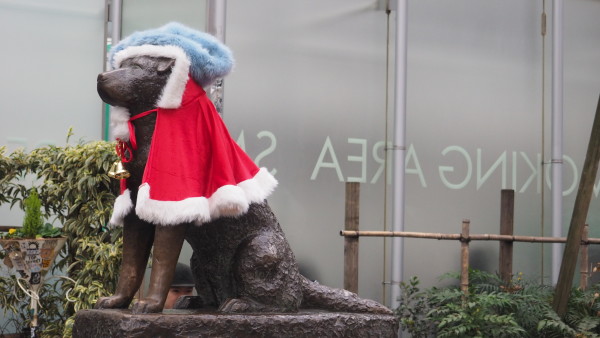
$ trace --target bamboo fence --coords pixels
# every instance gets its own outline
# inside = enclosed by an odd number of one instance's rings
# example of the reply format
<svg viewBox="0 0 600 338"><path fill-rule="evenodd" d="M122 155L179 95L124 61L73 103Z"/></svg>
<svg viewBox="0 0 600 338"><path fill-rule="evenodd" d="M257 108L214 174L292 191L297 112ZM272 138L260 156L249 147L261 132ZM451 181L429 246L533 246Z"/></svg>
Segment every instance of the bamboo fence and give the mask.
<svg viewBox="0 0 600 338"><path fill-rule="evenodd" d="M424 239L449 240L456 240L460 242L461 248L461 289L466 293L468 289L469 245L471 241L500 241L499 270L499 275L505 283L510 283L512 279L513 243L518 242L543 243L567 243L567 237L518 236L513 234L514 226L514 190L502 190L501 197L501 209L500 234L470 234L470 220L464 219L461 225L461 233L445 233L377 231L359 230L358 218L359 198L359 183L346 183L346 220L345 229L340 231L340 235L345 238L344 261L344 288L352 292L358 292L358 246L360 237L398 237ZM590 276L589 257L588 245L593 244L600 244L600 238L588 238L589 230L586 223L581 239L580 262L580 287L586 290Z"/></svg>

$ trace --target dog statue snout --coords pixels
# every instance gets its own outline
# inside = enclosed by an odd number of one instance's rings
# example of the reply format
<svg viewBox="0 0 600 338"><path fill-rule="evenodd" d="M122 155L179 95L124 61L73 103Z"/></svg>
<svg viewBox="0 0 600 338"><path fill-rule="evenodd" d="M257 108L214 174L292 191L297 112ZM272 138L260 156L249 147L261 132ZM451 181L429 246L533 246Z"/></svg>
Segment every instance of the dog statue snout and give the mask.
<svg viewBox="0 0 600 338"><path fill-rule="evenodd" d="M107 81L111 78L117 77L122 75L119 73L122 73L126 70L124 69L116 69L114 70L108 71L98 74L97 81L98 83Z"/></svg>
<svg viewBox="0 0 600 338"><path fill-rule="evenodd" d="M107 79L106 75L104 74L106 73L100 73L99 75L98 73L97 79L97 83L101 83L106 81Z"/></svg>

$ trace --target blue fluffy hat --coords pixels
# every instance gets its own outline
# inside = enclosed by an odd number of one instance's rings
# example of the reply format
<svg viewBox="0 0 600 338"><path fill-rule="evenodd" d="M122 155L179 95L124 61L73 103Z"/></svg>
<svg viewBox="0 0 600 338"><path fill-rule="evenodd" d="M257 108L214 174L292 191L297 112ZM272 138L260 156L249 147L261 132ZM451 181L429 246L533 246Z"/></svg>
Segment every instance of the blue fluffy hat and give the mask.
<svg viewBox="0 0 600 338"><path fill-rule="evenodd" d="M113 68L119 68L120 64L124 59L140 55L172 57L176 60L175 72L185 73L185 78L189 74L195 82L204 87L229 73L233 66L234 62L231 51L214 37L212 35L195 30L178 23L170 23L159 28L134 33L123 40L113 47L110 53L110 63Z"/></svg>

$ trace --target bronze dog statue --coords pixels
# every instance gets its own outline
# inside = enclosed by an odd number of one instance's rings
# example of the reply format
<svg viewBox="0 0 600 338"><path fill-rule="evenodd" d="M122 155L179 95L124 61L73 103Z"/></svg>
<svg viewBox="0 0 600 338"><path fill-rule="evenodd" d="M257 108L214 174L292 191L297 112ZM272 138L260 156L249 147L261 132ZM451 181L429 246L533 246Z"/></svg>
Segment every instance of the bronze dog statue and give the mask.
<svg viewBox="0 0 600 338"><path fill-rule="evenodd" d="M299 273L297 263L281 228L265 199L277 183L265 170L256 168L223 129L223 124L201 88L228 72L233 62L229 51L212 37L177 24L170 24L155 30L136 33L115 47L113 54L115 70L98 75L98 91L102 100L113 106L125 108L124 113L116 113L117 129L130 139L119 141L119 152L131 176L121 183L122 195L117 198L112 223L123 225L124 244L122 265L116 292L113 296L99 299L95 308L128 308L140 284L153 245L153 260L148 295L133 305L133 313L158 312L162 310L184 239L188 241L194 250L191 264L194 274L197 292L203 306L225 312L295 312L301 307L353 312L392 313L389 309L376 302L359 298L356 294L311 282ZM188 185L209 191L203 195L178 200L178 196L187 193ZM186 168L181 172L175 171L169 158ZM198 178L190 174L197 166L203 166ZM173 91L183 94L178 98L170 97Z"/></svg>

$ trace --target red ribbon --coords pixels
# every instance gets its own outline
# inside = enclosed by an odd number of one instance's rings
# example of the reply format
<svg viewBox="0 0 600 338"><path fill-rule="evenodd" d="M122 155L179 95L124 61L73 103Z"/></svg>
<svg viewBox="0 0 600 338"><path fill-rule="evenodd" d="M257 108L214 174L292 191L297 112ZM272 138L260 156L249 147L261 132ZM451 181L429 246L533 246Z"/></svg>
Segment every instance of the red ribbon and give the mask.
<svg viewBox="0 0 600 338"><path fill-rule="evenodd" d="M137 143L135 133L135 129L132 122L133 121L158 111L158 109L154 109L139 114L132 117L128 120L129 138L129 142L131 146L125 141L117 137L116 153L120 157L122 162L126 163L130 162L133 158L133 150L137 150Z"/></svg>
<svg viewBox="0 0 600 338"><path fill-rule="evenodd" d="M120 158L123 163L127 163L131 161L133 157L132 149L131 148L128 143L119 138L117 138L117 143L115 149L116 153Z"/></svg>

